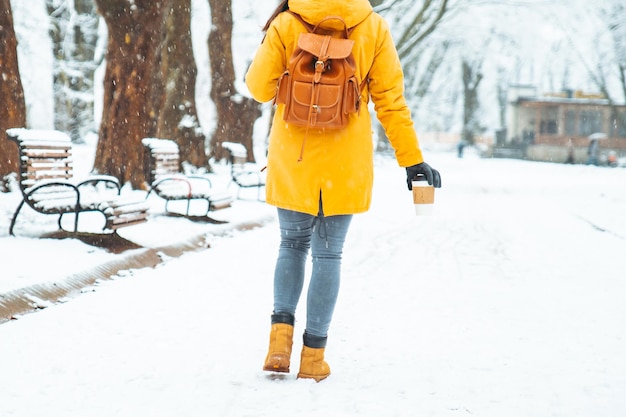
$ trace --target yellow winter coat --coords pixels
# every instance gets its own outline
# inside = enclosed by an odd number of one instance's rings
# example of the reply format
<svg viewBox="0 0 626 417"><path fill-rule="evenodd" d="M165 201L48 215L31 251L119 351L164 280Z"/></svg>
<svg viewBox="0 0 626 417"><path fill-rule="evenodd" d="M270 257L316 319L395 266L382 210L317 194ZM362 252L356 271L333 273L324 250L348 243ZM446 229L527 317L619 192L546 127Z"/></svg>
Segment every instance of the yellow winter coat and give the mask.
<svg viewBox="0 0 626 417"><path fill-rule="evenodd" d="M289 0L289 8L313 26L330 14L342 16L349 28L358 25L349 37L355 41L353 49L359 81L367 77L370 81L361 96L361 112L353 115L347 128L338 130L308 129L301 161L299 159L306 128L286 124L283 120L283 104L277 107L270 134L267 161L266 202L280 208L318 215L321 194L324 215L355 214L369 210L373 180L373 143L371 121L367 109L367 99L371 96L378 119L384 127L400 166L405 167L424 162L410 114L403 96L403 74L396 50L387 24L378 14L374 13L368 0ZM246 75L246 83L252 96L258 101L266 102L274 99L278 79L285 70L300 33L306 32L304 26L289 13L281 13L272 23ZM339 29L340 22L331 20L324 23L328 28Z"/></svg>

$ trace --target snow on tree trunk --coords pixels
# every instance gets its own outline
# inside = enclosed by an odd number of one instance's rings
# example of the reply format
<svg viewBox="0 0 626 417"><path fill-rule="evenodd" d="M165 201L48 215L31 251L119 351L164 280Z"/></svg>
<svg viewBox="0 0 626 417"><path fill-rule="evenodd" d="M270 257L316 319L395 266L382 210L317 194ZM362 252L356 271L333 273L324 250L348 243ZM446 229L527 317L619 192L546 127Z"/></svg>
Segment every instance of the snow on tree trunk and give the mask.
<svg viewBox="0 0 626 417"><path fill-rule="evenodd" d="M8 173L16 172L18 168L17 154L17 146L6 138L5 130L14 127L25 127L26 121L26 108L23 90L18 67L17 54L17 42L14 30L12 12L10 0L0 0L0 191L6 191L4 179Z"/></svg>
<svg viewBox="0 0 626 417"><path fill-rule="evenodd" d="M156 132L158 112L164 90L160 73L160 55L164 40L164 24L173 1L133 0L95 0L99 11L106 21L108 30L107 63L104 81L103 113L94 165L94 172L116 176L122 183L130 182L133 188L145 188L146 175L143 171L143 148L140 139L154 136Z"/></svg>
<svg viewBox="0 0 626 417"><path fill-rule="evenodd" d="M94 60L97 40L99 19L96 12L96 7L92 0L45 0L51 24L50 36L52 41L54 61L53 72L54 94L54 121L55 129L63 131L69 134L74 142L81 142L87 132L95 131L94 120L94 92L93 88L94 74L97 64Z"/></svg>
<svg viewBox="0 0 626 417"><path fill-rule="evenodd" d="M165 92L159 114L156 136L174 140L179 146L181 163L185 161L196 167L208 167L208 158L205 151L205 138L199 123L195 101L195 89L197 74L197 69L193 53L191 31L191 0L176 0L166 22L166 32L165 45L162 50L161 63L164 80Z"/></svg>
<svg viewBox="0 0 626 417"><path fill-rule="evenodd" d="M221 144L227 141L242 143L247 149L248 161L254 162L254 155L252 141L254 123L261 115L260 106L252 99L238 94L234 86L235 74L232 53L232 35L233 21L231 0L209 0L211 11L211 29L208 40L212 82L210 95L215 104L218 118L215 130L211 139L211 146L215 159L219 160L228 156Z"/></svg>

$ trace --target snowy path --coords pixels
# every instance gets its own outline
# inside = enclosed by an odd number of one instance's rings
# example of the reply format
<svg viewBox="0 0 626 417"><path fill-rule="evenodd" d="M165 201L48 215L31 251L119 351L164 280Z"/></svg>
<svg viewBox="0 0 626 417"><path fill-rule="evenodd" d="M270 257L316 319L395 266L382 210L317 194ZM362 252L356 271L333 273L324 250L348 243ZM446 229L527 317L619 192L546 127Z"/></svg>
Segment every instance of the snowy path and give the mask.
<svg viewBox="0 0 626 417"><path fill-rule="evenodd" d="M379 160L375 199L371 212L355 217L346 250L341 293L329 339L327 357L333 371L329 379L321 383L295 379L295 373L282 380L269 380L260 370L266 347L271 298L271 278L277 239L275 225L214 240L209 251L189 254L153 270L134 271L66 303L0 326L0 417L23 417L41 415L72 417L201 416L375 416L612 417L626 413L626 313L624 266L618 264L626 248L626 227L624 222L626 171L527 163L516 161L457 160L448 155L434 155L433 165L442 170L445 188L437 192L436 216L417 219L412 213L409 194L397 183L403 180L393 161ZM300 336L295 340L292 372L298 368ZM300 311L295 334L302 334L304 314Z"/></svg>

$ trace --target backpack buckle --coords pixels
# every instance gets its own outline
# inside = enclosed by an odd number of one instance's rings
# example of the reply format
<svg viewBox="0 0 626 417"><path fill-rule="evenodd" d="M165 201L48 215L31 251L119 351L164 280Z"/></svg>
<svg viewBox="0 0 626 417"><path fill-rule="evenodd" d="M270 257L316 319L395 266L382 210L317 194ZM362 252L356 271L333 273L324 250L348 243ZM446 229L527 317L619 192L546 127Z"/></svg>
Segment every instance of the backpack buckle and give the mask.
<svg viewBox="0 0 626 417"><path fill-rule="evenodd" d="M321 79L321 76L325 69L325 62L321 60L318 59L315 63L315 75L314 77L315 83L319 83Z"/></svg>

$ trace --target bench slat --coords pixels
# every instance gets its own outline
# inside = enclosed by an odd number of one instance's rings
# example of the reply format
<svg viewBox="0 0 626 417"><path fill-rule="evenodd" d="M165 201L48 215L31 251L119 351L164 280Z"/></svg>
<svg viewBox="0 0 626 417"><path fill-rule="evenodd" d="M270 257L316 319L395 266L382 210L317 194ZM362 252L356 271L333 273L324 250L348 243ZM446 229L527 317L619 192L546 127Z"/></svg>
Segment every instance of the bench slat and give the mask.
<svg viewBox="0 0 626 417"><path fill-rule="evenodd" d="M71 149L67 148L45 148L41 147L36 149L30 148L24 148L22 154L23 155L29 157L36 157L34 158L51 156L52 157L70 157L72 154Z"/></svg>

